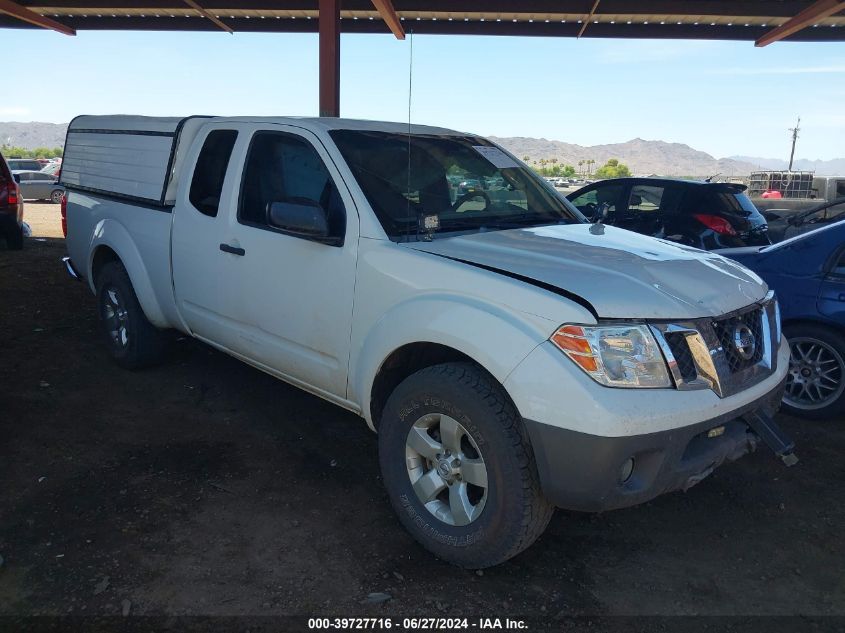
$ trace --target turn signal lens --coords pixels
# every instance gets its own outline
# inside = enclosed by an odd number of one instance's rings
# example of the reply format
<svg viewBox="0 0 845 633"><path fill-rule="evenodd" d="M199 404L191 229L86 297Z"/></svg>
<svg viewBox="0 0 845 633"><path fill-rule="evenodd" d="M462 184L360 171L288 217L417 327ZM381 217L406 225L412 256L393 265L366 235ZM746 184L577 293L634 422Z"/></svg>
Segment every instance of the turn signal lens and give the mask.
<svg viewBox="0 0 845 633"><path fill-rule="evenodd" d="M593 354L589 341L585 337L584 329L580 326L572 325L567 325L560 328L552 337L552 341L586 372L594 372L598 370L598 364L596 359Z"/></svg>
<svg viewBox="0 0 845 633"><path fill-rule="evenodd" d="M598 382L606 386L639 388L666 388L672 386L664 358L648 326L636 324L628 324L597 326L585 326L569 324L561 327L552 335L551 341L585 372Z"/></svg>

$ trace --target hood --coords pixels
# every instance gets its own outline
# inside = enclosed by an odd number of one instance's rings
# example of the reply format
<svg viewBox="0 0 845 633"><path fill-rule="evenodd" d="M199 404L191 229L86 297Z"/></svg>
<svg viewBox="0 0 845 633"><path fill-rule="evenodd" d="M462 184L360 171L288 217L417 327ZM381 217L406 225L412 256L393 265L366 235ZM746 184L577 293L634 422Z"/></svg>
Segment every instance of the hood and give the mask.
<svg viewBox="0 0 845 633"><path fill-rule="evenodd" d="M765 297L767 286L757 275L735 262L715 254L611 227L604 227L601 234L591 232L588 223L486 232L454 237L435 237L434 241L405 243L408 247L526 278L580 297L590 304L600 318L639 319L688 319L718 316L746 306Z"/></svg>

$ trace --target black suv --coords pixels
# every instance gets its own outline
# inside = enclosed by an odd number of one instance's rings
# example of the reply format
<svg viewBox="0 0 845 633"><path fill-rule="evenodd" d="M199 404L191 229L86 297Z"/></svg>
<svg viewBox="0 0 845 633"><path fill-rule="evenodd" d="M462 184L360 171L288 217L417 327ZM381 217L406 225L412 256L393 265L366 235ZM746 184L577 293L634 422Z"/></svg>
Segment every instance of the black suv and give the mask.
<svg viewBox="0 0 845 633"><path fill-rule="evenodd" d="M5 237L9 249L18 250L23 247L23 233L22 229L23 215L23 200L18 186L2 154L0 154L0 236Z"/></svg>
<svg viewBox="0 0 845 633"><path fill-rule="evenodd" d="M739 184L659 178L618 178L596 182L570 193L566 196L589 220L596 221L605 209L604 223L636 232L677 242L705 250L770 244L767 222L744 192L748 187Z"/></svg>

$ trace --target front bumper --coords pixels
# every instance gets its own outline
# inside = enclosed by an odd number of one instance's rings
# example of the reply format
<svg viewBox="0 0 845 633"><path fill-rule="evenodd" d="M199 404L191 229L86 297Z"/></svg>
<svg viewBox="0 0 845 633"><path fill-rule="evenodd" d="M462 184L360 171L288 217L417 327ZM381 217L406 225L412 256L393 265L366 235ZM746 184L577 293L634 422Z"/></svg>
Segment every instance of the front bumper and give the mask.
<svg viewBox="0 0 845 633"><path fill-rule="evenodd" d="M777 368L773 374L759 383L728 397L720 398L710 390L684 391L653 389L610 389L597 384L579 370L557 350L540 347L514 371L505 383L523 417L533 448L544 495L557 506L573 510L596 512L640 504L667 492L687 489L702 480L721 464L735 460L755 449L760 440L741 416L755 412L773 415L779 406L788 369L789 345L784 340L779 350ZM629 459L633 459L633 470L626 479L624 468Z"/></svg>
<svg viewBox="0 0 845 633"><path fill-rule="evenodd" d="M755 450L760 440L741 415L759 409L772 416L777 409L782 393L782 386L773 393L738 410L694 425L651 434L621 437L602 437L559 428L529 420L524 420L534 451L544 495L557 506L573 510L596 512L638 505L667 492L687 489L704 479L717 467ZM628 461L633 459L633 468L625 481L623 469ZM721 430L719 435L708 437L713 428Z"/></svg>

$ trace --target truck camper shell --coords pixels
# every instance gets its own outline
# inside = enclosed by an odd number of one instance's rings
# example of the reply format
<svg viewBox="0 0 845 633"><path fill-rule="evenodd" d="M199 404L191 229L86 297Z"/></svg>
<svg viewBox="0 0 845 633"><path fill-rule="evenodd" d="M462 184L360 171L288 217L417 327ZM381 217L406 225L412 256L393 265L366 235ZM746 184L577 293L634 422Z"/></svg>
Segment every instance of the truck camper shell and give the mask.
<svg viewBox="0 0 845 633"><path fill-rule="evenodd" d="M74 118L68 128L62 165L61 182L67 189L84 191L162 207L174 205L180 167L186 152L201 126L210 116L154 117L119 115L97 116L85 115Z"/></svg>

